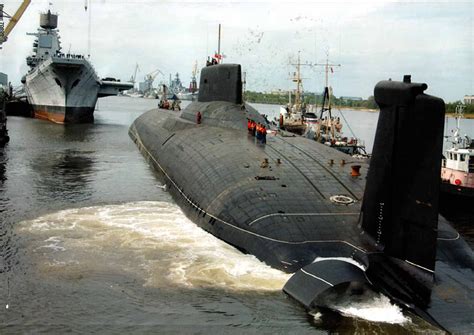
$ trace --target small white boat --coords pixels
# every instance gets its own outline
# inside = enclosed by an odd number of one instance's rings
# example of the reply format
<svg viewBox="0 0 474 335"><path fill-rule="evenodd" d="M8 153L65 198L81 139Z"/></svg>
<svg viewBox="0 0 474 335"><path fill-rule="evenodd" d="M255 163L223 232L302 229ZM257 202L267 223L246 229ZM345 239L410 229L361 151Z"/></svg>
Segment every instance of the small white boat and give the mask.
<svg viewBox="0 0 474 335"><path fill-rule="evenodd" d="M467 135L461 135L460 120L463 116L463 105L459 105L456 109L456 119L457 125L452 137L450 138L451 146L445 153L445 157L442 161L441 178L441 191L447 194L460 196L474 199L474 141Z"/></svg>

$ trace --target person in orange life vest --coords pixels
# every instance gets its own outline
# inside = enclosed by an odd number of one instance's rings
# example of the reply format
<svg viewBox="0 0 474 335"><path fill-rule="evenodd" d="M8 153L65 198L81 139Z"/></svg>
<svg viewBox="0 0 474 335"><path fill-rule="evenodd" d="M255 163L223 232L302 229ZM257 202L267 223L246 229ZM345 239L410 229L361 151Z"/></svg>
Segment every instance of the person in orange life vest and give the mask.
<svg viewBox="0 0 474 335"><path fill-rule="evenodd" d="M256 129L257 134L256 137L258 142L261 142L262 138L262 126L259 122Z"/></svg>
<svg viewBox="0 0 474 335"><path fill-rule="evenodd" d="M252 121L249 119L247 119L247 125L249 134L250 133L252 132Z"/></svg>
<svg viewBox="0 0 474 335"><path fill-rule="evenodd" d="M251 123L251 130L252 136L255 136L256 130L256 125L255 121L252 120Z"/></svg>
<svg viewBox="0 0 474 335"><path fill-rule="evenodd" d="M266 142L266 137L267 131L265 125L263 124L261 128L262 135L261 136L261 140L264 145Z"/></svg>

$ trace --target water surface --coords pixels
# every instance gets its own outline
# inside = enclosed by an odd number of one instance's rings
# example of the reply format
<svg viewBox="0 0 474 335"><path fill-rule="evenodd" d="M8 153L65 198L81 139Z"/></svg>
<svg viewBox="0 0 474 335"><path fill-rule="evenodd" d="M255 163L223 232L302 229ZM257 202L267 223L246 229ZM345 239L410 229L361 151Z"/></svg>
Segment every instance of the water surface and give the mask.
<svg viewBox="0 0 474 335"><path fill-rule="evenodd" d="M381 296L369 301L334 301L345 316L329 312L314 311L310 314L280 291L289 275L268 267L250 255L245 255L200 229L188 220L159 182L127 134L129 125L142 113L156 106L157 100L114 97L100 99L95 124L62 126L39 120L11 117L8 124L11 140L0 157L0 333L75 332L83 333L204 332L322 333L333 332L387 333L402 332L430 332L434 329L411 314L404 313ZM368 118L357 112L348 112L346 117L358 120L359 125L351 125L368 142L375 126L377 114L372 112ZM364 320L373 316L382 317L383 323ZM266 113L277 106L259 106Z"/></svg>

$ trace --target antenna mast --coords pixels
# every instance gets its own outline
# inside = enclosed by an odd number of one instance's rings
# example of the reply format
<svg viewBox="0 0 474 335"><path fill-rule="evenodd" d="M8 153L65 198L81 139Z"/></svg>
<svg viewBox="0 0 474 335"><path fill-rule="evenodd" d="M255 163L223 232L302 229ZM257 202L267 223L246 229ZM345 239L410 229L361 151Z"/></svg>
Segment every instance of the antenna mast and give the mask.
<svg viewBox="0 0 474 335"><path fill-rule="evenodd" d="M329 61L328 56L325 63L316 63L312 65L319 66L324 66L325 68L325 86L323 95L323 99L320 116L321 120L325 111L329 112L329 118L331 118L331 93L329 89L329 71L333 72L333 67L339 67L342 65L340 64L330 64Z"/></svg>
<svg viewBox="0 0 474 335"><path fill-rule="evenodd" d="M91 8L91 0L85 0L85 11L88 11L89 16L88 17L88 48L87 46L88 59L90 59L91 55Z"/></svg>
<svg viewBox="0 0 474 335"><path fill-rule="evenodd" d="M292 81L297 83L297 88L295 94L295 100L294 104L301 104L301 95L302 85L301 70L301 66L304 65L311 65L309 64L301 64L300 57L300 51L298 51L298 59L296 64L292 63L289 64L292 65L296 66L296 71L295 75L292 79ZM291 103L291 91L290 93L290 105Z"/></svg>
<svg viewBox="0 0 474 335"><path fill-rule="evenodd" d="M220 55L221 45L221 24L219 24L218 31L218 55Z"/></svg>

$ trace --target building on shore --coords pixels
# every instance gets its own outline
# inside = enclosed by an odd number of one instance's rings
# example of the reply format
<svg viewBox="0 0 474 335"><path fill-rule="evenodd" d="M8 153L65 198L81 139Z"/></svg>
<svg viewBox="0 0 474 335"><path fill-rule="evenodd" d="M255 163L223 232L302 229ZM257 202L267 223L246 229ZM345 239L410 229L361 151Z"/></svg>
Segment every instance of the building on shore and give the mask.
<svg viewBox="0 0 474 335"><path fill-rule="evenodd" d="M341 96L340 99L346 101L361 101L364 100L360 97L345 96Z"/></svg>
<svg viewBox="0 0 474 335"><path fill-rule="evenodd" d="M463 101L464 99L464 104L469 105L473 105L474 103L474 95L465 95Z"/></svg>
<svg viewBox="0 0 474 335"><path fill-rule="evenodd" d="M8 78L7 74L0 72L0 85L4 86L4 87L8 86Z"/></svg>

